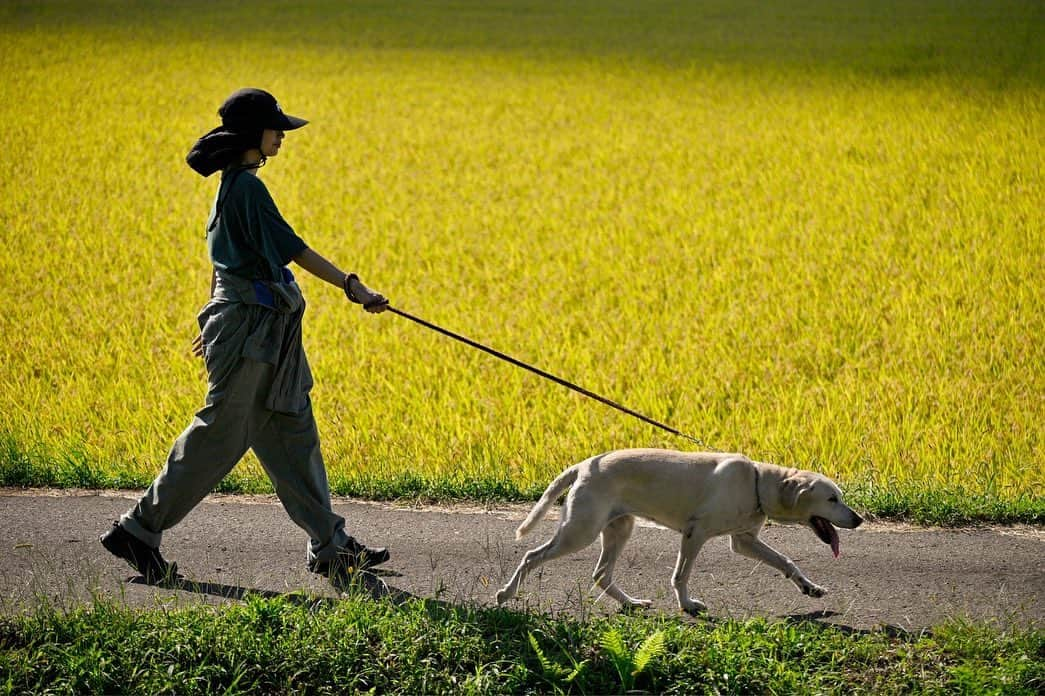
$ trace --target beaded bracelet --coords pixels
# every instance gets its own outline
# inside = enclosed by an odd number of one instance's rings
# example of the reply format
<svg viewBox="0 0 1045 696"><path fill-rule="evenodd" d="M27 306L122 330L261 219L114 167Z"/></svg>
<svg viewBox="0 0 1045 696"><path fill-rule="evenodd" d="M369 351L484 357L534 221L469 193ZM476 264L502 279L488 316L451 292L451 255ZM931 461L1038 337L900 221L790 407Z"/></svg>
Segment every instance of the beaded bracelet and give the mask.
<svg viewBox="0 0 1045 696"><path fill-rule="evenodd" d="M350 273L345 276L343 283L343 289L348 299L352 302L358 304L363 304L352 292L350 288L350 282L353 280L359 281L357 274L353 273Z"/></svg>

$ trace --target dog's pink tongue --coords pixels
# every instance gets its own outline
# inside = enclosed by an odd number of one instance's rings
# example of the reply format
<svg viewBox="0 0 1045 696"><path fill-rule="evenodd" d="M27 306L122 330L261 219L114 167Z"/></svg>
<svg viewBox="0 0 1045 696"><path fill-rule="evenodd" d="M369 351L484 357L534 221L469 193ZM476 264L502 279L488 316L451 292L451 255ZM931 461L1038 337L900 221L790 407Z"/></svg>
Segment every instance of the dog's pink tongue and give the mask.
<svg viewBox="0 0 1045 696"><path fill-rule="evenodd" d="M829 526L830 542L831 549L835 558L839 557L840 553L839 548L839 538L837 532L833 527L834 526Z"/></svg>

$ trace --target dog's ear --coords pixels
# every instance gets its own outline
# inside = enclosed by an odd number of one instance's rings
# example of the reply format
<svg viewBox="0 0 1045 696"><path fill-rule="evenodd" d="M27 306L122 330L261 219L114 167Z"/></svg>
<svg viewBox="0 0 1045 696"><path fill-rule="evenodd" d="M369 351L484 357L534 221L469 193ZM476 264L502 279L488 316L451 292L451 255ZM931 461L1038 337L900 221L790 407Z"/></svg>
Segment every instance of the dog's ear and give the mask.
<svg viewBox="0 0 1045 696"><path fill-rule="evenodd" d="M781 484L780 493L781 504L786 509L794 509L797 505L800 497L812 488L813 482L800 474L795 474L785 479Z"/></svg>

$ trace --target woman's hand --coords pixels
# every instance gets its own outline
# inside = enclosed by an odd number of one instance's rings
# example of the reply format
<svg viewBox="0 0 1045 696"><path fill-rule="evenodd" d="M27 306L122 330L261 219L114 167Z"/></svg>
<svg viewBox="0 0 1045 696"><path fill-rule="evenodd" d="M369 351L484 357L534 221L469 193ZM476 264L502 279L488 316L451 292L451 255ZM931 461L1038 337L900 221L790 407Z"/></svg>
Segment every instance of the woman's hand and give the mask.
<svg viewBox="0 0 1045 696"><path fill-rule="evenodd" d="M323 280L342 289L351 301L363 305L364 309L371 313L379 313L385 311L388 307L389 302L384 296L370 289L362 283L354 273L345 274L330 262L310 248L306 248L292 259L310 273Z"/></svg>
<svg viewBox="0 0 1045 696"><path fill-rule="evenodd" d="M382 294L372 290L362 283L356 275L353 273L345 277L344 286L346 294L351 301L361 304L367 312L374 313L380 313L386 310L389 305L389 301Z"/></svg>
<svg viewBox="0 0 1045 696"><path fill-rule="evenodd" d="M191 348L193 356L198 357L203 357L204 353L203 348L203 342L202 333L199 333L192 341Z"/></svg>

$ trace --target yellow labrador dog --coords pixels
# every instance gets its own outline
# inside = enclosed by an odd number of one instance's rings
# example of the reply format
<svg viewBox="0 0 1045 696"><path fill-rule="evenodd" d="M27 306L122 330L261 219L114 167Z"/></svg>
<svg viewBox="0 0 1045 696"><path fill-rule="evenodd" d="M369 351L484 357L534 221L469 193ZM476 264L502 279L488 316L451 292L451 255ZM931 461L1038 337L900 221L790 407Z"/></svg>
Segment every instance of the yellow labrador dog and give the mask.
<svg viewBox="0 0 1045 696"><path fill-rule="evenodd" d="M826 591L809 580L796 565L757 537L766 519L806 525L838 556L839 540L835 527L856 529L864 520L843 502L840 488L825 475L752 461L739 454L683 452L654 449L628 449L595 456L567 469L551 483L516 532L517 540L527 533L546 513L555 500L569 488L557 531L548 542L528 552L508 583L495 596L499 605L514 597L524 577L546 561L578 551L591 543L601 533L602 550L593 573L593 579L604 592L626 606L645 607L652 602L627 596L613 581L614 564L633 529L635 517L646 518L682 534L683 539L671 582L681 609L693 615L706 609L703 603L688 596L688 581L697 554L709 538L730 534L732 550L778 569L806 595L821 597Z"/></svg>

